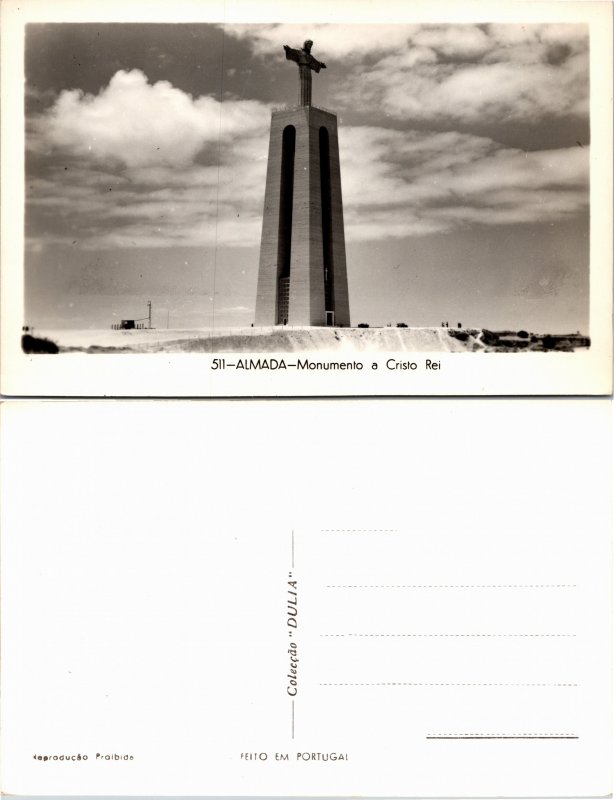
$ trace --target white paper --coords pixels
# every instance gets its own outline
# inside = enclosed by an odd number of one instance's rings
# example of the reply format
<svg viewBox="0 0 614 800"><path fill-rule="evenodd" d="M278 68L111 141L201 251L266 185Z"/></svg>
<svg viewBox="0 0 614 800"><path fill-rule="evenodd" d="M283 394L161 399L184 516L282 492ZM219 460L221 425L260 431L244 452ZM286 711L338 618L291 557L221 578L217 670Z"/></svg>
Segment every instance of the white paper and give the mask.
<svg viewBox="0 0 614 800"><path fill-rule="evenodd" d="M611 406L608 400L387 401L133 402L13 402L3 407L3 791L14 795L289 795L449 797L606 796L610 791Z"/></svg>

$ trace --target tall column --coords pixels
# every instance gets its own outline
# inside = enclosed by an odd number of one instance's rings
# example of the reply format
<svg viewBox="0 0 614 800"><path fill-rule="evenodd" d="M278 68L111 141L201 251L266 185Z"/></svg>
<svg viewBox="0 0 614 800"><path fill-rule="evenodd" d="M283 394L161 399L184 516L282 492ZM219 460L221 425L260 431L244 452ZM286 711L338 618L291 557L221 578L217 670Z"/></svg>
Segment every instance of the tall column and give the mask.
<svg viewBox="0 0 614 800"><path fill-rule="evenodd" d="M337 326L348 326L350 322L336 115L310 106L304 106L290 111L274 112L272 116L256 305L255 325L292 325L321 326L333 323Z"/></svg>
<svg viewBox="0 0 614 800"><path fill-rule="evenodd" d="M299 102L300 106L311 106L312 96L312 69L307 65L299 65Z"/></svg>

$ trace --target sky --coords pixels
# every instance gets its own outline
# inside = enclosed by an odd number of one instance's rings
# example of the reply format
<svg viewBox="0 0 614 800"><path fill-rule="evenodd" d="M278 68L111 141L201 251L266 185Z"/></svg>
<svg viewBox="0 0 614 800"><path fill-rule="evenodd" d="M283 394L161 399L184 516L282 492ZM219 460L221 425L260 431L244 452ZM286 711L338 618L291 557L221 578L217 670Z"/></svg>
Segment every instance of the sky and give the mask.
<svg viewBox="0 0 614 800"><path fill-rule="evenodd" d="M313 103L338 114L351 324L457 325L542 332L588 331L589 251L589 121L588 30L583 24L414 25L162 24L28 24L26 34L26 118L25 323L41 328L107 328L122 318L144 318L151 299L154 326L186 329L248 326L253 322L271 110L297 103L298 69L285 59L282 45L300 46L307 37L314 41L313 54L328 67L313 78Z"/></svg>

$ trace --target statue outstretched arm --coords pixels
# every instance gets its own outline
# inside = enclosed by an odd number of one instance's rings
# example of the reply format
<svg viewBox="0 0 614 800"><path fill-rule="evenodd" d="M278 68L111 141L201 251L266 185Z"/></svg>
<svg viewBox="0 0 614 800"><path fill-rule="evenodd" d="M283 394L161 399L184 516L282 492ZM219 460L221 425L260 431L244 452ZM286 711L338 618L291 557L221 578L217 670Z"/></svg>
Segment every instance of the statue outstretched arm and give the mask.
<svg viewBox="0 0 614 800"><path fill-rule="evenodd" d="M300 55L299 51L290 47L287 45L283 45L285 52L287 60L292 60L298 63Z"/></svg>

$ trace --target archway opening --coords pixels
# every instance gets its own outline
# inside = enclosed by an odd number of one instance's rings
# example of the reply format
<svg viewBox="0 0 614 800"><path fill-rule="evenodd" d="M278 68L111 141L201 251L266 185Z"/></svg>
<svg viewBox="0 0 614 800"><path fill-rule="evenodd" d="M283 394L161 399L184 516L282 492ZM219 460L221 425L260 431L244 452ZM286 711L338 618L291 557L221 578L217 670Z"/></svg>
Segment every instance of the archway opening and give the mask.
<svg viewBox="0 0 614 800"><path fill-rule="evenodd" d="M284 129L282 137L282 149L280 195L278 242L278 268L277 317L277 324L286 324L289 314L290 266L291 262L294 171L296 136L296 130L294 126L290 125Z"/></svg>
<svg viewBox="0 0 614 800"><path fill-rule="evenodd" d="M331 179L329 134L327 128L322 126L319 131L320 178L321 200L323 257L324 277L325 307L326 312L334 312L333 271L332 227ZM330 318L327 313L327 319L334 319L334 315Z"/></svg>

